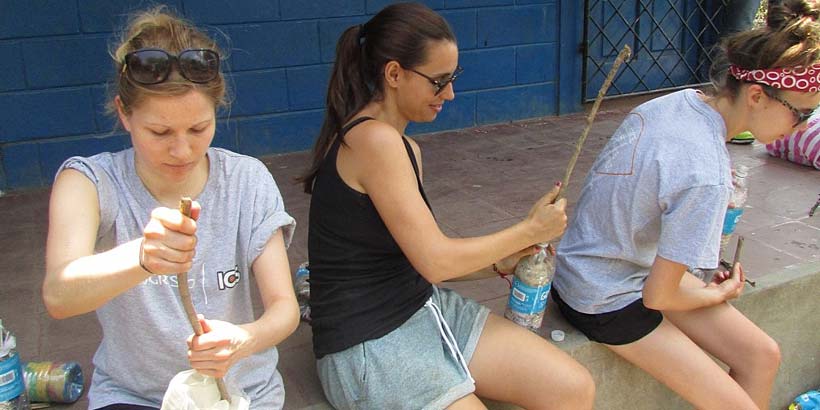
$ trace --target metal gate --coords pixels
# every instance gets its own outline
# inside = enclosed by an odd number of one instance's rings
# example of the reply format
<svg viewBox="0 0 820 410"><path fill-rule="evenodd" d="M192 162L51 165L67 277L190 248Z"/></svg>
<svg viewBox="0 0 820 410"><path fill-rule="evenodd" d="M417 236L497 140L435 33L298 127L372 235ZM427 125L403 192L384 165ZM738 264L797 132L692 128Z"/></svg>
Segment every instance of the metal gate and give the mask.
<svg viewBox="0 0 820 410"><path fill-rule="evenodd" d="M708 82L708 72L712 59L711 50L718 40L726 13L728 0L586 0L583 51L583 102L594 100L619 50L627 43L633 50L632 59L621 68L606 96L620 96L680 88L697 84Z"/></svg>

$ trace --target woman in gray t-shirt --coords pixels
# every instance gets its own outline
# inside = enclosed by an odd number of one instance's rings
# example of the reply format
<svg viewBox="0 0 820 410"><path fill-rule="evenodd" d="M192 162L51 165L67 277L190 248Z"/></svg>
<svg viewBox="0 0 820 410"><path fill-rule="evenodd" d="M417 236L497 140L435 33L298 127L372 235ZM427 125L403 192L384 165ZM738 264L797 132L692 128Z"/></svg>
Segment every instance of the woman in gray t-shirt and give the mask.
<svg viewBox="0 0 820 410"><path fill-rule="evenodd" d="M58 171L52 192L43 297L50 316L64 318L95 311L103 329L103 339L93 359L94 371L89 392L89 409L158 409L170 380L177 372L192 368L205 375L226 378L227 386L242 389L255 409L280 409L284 403L282 378L276 370L278 355L275 346L295 330L300 314L290 278L286 249L295 221L285 211L275 182L263 164L255 159L210 146L215 134L217 106L224 102L225 86L215 42L193 26L159 8L136 15L116 52L116 94L111 104L131 138L133 148L114 153L103 153L87 158L69 158ZM205 333L194 337L178 297L179 285L188 287ZM265 309L262 315L255 319L251 303L250 274L255 280ZM176 208L181 196L196 198L191 217L183 216ZM187 282L179 283L176 273L189 272Z"/></svg>
<svg viewBox="0 0 820 410"><path fill-rule="evenodd" d="M717 267L720 232L732 188L730 165L725 142L741 131L750 130L761 143L768 143L805 126L805 121L820 101L820 54L818 10L812 3L796 0L771 8L768 20L769 26L733 35L725 41L726 60L713 66L714 96L687 89L664 96L637 107L626 118L597 159L588 175L573 217L559 246L552 298L567 319L591 339L601 343L658 379L698 409L767 409L781 354L776 342L726 301L739 297L744 287L744 273L739 264L730 273L720 272L708 285L688 272L686 267ZM713 361L710 355L730 366L729 374Z"/></svg>

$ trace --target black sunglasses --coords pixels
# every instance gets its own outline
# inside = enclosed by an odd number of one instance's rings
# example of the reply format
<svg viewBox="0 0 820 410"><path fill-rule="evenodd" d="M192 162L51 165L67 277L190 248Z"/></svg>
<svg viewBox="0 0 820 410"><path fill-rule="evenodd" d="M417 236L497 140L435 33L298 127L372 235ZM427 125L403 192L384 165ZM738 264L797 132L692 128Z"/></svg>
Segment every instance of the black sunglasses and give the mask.
<svg viewBox="0 0 820 410"><path fill-rule="evenodd" d="M430 77L414 69L410 68L409 70L425 78L432 84L435 89L435 95L440 94L450 83L454 82L463 71L463 67L457 66L455 70L451 76L447 78L438 80Z"/></svg>
<svg viewBox="0 0 820 410"><path fill-rule="evenodd" d="M145 85L157 84L166 81L175 64L180 74L186 79L195 83L206 83L216 78L219 72L220 60L218 53L209 49L185 49L176 56L161 49L145 48L128 53L124 58L122 70L135 82Z"/></svg>
<svg viewBox="0 0 820 410"><path fill-rule="evenodd" d="M765 90L764 87L764 92L768 97L773 99L777 101L783 105L791 111L796 118L796 121L792 127L796 127L805 122L812 116L817 108L816 107L807 112L798 109L785 100L777 96L772 93Z"/></svg>

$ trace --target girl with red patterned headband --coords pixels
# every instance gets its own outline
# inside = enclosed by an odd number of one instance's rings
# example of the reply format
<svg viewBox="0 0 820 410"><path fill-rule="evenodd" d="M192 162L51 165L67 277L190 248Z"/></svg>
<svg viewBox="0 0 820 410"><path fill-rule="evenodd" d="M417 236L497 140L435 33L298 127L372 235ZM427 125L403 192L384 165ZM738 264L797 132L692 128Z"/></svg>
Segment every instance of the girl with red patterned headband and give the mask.
<svg viewBox="0 0 820 410"><path fill-rule="evenodd" d="M768 26L727 37L722 48L725 53L711 70L715 92L708 94L689 89L666 95L636 107L626 118L600 154L587 177L577 206L558 248L556 272L550 300L554 301L568 321L588 336L652 375L698 409L767 409L781 358L777 342L727 302L742 295L745 274L739 263L729 272L719 272L708 284L691 274L687 267L717 267L720 233L732 189L730 158L724 142L741 131L750 130L761 143L769 143L805 126L806 121L820 101L820 27L817 7L805 1L791 0L770 8ZM714 359L728 366L728 374Z"/></svg>

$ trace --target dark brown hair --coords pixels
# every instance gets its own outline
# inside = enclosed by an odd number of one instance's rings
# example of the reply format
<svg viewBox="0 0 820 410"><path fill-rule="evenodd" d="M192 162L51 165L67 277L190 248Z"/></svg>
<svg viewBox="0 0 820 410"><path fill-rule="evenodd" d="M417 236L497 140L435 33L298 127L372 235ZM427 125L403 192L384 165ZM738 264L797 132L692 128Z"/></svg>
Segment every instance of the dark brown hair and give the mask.
<svg viewBox="0 0 820 410"><path fill-rule="evenodd" d="M742 82L734 78L728 71L729 64L733 64L747 70L802 66L808 66L820 61L820 11L812 1L800 0L785 0L781 4L769 6L766 26L734 34L728 37L720 44L716 58L710 70L710 78L716 94L728 96L733 99L738 95Z"/></svg>
<svg viewBox="0 0 820 410"><path fill-rule="evenodd" d="M158 84L144 85L134 82L127 75L123 75L123 62L126 54L144 48L159 48L175 55L188 48L202 48L211 49L222 55L215 41L191 23L173 14L164 6L158 6L133 15L126 26L120 41L110 53L115 62L116 74L113 84L112 96L109 100L107 106L109 113L116 114L116 108L113 97L118 95L121 99L124 111L128 113L148 96L182 95L193 89L198 89L211 99L215 107L226 106L226 84L221 70L216 78L206 83L194 83L187 80L180 75L177 69L173 70L166 81Z"/></svg>
<svg viewBox="0 0 820 410"><path fill-rule="evenodd" d="M344 31L337 43L335 61L328 87L324 121L313 149L311 167L299 180L304 186L305 193L311 193L314 179L325 154L336 136L344 125L369 102L383 98L384 87L383 72L385 65L391 61L397 61L402 67L412 68L426 63L428 45L432 42L445 40L455 43L456 39L450 27L442 17L424 5L416 3L397 3L384 8L365 24L350 27Z"/></svg>

